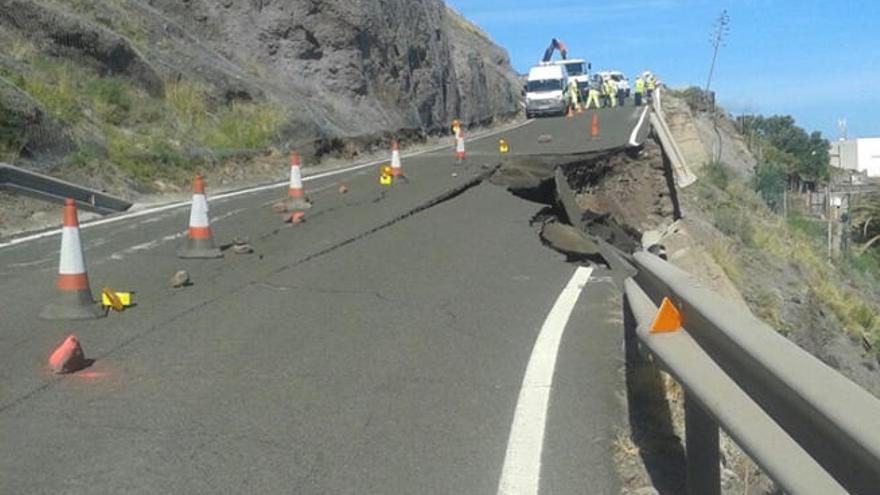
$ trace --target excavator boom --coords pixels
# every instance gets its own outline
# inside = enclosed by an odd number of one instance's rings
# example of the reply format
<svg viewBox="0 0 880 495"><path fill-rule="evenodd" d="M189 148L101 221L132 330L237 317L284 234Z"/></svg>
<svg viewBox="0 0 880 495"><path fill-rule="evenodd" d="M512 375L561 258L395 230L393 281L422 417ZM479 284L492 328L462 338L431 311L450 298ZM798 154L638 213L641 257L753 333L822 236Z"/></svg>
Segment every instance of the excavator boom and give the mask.
<svg viewBox="0 0 880 495"><path fill-rule="evenodd" d="M557 39L553 38L549 47L545 51L542 62L548 62L551 60L554 50L558 50L563 60L567 60L567 51L564 43Z"/></svg>

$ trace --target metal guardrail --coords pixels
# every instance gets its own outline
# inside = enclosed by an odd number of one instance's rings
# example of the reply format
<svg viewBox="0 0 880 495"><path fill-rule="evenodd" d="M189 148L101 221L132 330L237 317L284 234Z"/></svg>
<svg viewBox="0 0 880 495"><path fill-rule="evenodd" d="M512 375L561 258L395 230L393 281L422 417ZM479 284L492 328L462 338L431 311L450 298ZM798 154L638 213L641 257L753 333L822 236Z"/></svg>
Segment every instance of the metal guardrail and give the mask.
<svg viewBox="0 0 880 495"><path fill-rule="evenodd" d="M72 198L76 201L78 208L103 214L108 214L127 210L131 207L132 203L96 190L87 188L48 176L3 163L0 163L0 188L10 189L53 202L63 203L66 198Z"/></svg>
<svg viewBox="0 0 880 495"><path fill-rule="evenodd" d="M872 494L880 493L880 401L757 319L753 315L701 286L686 273L652 254L641 252L633 256L632 261L639 274L625 282L626 301L638 325L637 334L640 342L685 389L686 441L688 464L688 493L695 495L720 495L718 432L719 424L783 490L791 494L826 495L841 493ZM656 303L668 297L682 315L683 329L673 333L648 333L657 311Z"/></svg>
<svg viewBox="0 0 880 495"><path fill-rule="evenodd" d="M662 88L658 88L656 94L656 100L652 107L652 111L649 118L653 128L670 163L674 174L677 187L683 188L688 186L695 182L697 178L690 169L667 124L662 109Z"/></svg>

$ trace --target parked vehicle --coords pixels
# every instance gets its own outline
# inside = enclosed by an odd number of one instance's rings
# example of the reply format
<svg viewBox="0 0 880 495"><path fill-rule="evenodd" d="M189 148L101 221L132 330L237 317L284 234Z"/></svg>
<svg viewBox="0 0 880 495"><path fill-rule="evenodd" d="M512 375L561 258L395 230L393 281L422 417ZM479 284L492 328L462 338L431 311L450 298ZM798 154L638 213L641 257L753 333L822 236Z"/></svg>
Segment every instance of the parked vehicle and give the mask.
<svg viewBox="0 0 880 495"><path fill-rule="evenodd" d="M569 79L573 79L577 82L579 93L579 98L585 101L590 82L590 76L589 72L591 68L591 64L582 59L569 59L567 60L561 60L550 62L555 65L564 65Z"/></svg>
<svg viewBox="0 0 880 495"><path fill-rule="evenodd" d="M629 83L626 75L621 72L617 71L601 71L597 73L601 78L609 78L614 81L617 86L618 90L623 90L625 97L629 97L631 92Z"/></svg>
<svg viewBox="0 0 880 495"><path fill-rule="evenodd" d="M526 115L528 119L538 115L565 115L568 105L568 75L565 65L553 64L542 64L532 67L529 71L526 86Z"/></svg>

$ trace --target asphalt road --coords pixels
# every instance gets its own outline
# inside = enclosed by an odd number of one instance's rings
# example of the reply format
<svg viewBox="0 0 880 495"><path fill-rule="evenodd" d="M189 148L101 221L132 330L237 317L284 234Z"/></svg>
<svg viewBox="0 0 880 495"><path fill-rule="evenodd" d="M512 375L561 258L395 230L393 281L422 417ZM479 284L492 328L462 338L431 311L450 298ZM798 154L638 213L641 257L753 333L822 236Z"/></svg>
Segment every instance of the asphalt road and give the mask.
<svg viewBox="0 0 880 495"><path fill-rule="evenodd" d="M0 493L377 493L497 494L523 480L540 483L532 493L618 493L610 446L621 414L622 342L619 292L603 267L579 268L542 245L530 221L545 206L523 200L482 180L499 162L527 154L570 155L629 145L640 119L641 109L600 110L601 139L589 139L590 112L572 118L542 119L468 144L468 160L456 166L451 148L403 159L409 182L380 187L373 166L307 181L306 187L315 203L303 225L287 226L268 207L284 193L284 188L269 188L210 202L212 223L218 245L246 235L257 252L248 256L226 253L222 260L181 260L174 257L189 216L187 208L171 208L82 229L93 292L104 286L135 291L137 306L99 321L46 323L35 316L53 292L59 237L53 234L0 247L2 326L0 333ZM55 377L44 369L47 355L62 338L74 331L94 365L73 375ZM169 289L168 280L177 269L188 269L195 285L184 289ZM503 135L511 144L511 155L499 156L496 140ZM349 186L347 195L336 192L339 181ZM530 413L544 411L539 424ZM543 374L546 384L529 381Z"/></svg>

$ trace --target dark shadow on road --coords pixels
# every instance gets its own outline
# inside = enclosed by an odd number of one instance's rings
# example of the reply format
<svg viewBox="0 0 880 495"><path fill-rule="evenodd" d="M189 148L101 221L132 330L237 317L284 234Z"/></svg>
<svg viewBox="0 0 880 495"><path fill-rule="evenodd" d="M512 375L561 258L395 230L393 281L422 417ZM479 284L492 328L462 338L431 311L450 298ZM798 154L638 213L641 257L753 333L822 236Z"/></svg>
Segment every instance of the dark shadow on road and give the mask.
<svg viewBox="0 0 880 495"><path fill-rule="evenodd" d="M686 456L681 440L675 433L672 422L672 417L666 395L662 377L658 368L640 353L636 333L636 320L625 297L623 306L624 320L627 404L631 434L654 487L662 495L676 495L685 493L686 469Z"/></svg>

